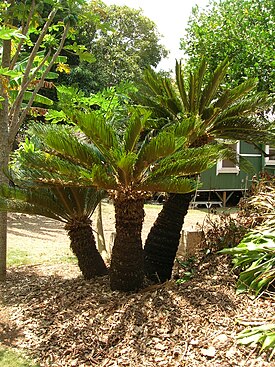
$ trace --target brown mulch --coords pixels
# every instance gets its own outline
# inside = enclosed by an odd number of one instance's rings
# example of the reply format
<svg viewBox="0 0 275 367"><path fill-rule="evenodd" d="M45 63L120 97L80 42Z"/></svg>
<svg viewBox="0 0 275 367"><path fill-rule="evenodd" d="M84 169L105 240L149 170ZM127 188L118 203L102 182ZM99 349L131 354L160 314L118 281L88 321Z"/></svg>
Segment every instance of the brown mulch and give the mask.
<svg viewBox="0 0 275 367"><path fill-rule="evenodd" d="M21 348L38 361L41 367L74 367L88 367L92 366L109 367L198 366L271 366L275 366L275 360L268 361L270 352L259 354L259 348L239 346L236 342L236 334L243 329L235 320L240 319L251 321L274 318L275 299L270 296L256 299L246 295L236 296L235 291L236 276L231 272L228 258L220 255L209 255L198 267L195 277L186 283L181 284L171 281L161 285L149 287L135 294L128 294L110 291L107 277L99 278L93 281L83 281L76 266L65 264L50 266L37 265L10 268L6 284L0 285L2 304L0 311L0 345Z"/></svg>

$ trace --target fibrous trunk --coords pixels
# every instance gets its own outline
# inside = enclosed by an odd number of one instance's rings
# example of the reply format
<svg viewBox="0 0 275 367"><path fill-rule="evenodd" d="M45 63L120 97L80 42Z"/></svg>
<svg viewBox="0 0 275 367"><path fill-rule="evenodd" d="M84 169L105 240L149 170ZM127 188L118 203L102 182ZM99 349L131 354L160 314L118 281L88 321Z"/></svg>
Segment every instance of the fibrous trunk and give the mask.
<svg viewBox="0 0 275 367"><path fill-rule="evenodd" d="M107 274L108 270L101 256L96 247L95 239L91 225L89 221L80 222L75 221L68 224L65 228L68 232L71 242L71 248L73 252L77 258L79 267L85 279L91 279L97 276L102 276Z"/></svg>
<svg viewBox="0 0 275 367"><path fill-rule="evenodd" d="M191 193L187 193L185 194L169 194L168 198L165 203L149 233L145 243L144 251L145 271L146 276L155 282L164 282L171 278L174 263L179 244L184 219L188 211L190 200L191 202Z"/></svg>
<svg viewBox="0 0 275 367"><path fill-rule="evenodd" d="M112 252L110 272L110 284L112 290L130 291L134 291L142 287L144 278L144 273L143 264L144 266L141 233L144 217L144 200L126 195L120 194L114 200L116 223L116 235Z"/></svg>

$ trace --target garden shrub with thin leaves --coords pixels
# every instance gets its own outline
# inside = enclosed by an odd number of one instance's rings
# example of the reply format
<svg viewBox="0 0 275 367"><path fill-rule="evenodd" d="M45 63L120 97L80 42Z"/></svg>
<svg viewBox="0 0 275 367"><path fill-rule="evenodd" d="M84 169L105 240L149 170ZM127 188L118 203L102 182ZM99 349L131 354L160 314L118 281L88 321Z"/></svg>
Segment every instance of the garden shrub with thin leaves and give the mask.
<svg viewBox="0 0 275 367"><path fill-rule="evenodd" d="M269 357L269 360L271 360L275 354L275 323L265 323L265 324L258 326L251 327L244 330L237 335L237 339L239 343L244 345L257 344L257 343L261 344L261 346L260 353L265 350L271 349L271 353Z"/></svg>
<svg viewBox="0 0 275 367"><path fill-rule="evenodd" d="M219 252L233 255L233 260L234 268L240 268L241 270L237 283L237 293L242 293L249 290L253 291L257 295L269 286L275 281L275 235L273 227L261 230L255 230L246 235L237 247L224 249Z"/></svg>

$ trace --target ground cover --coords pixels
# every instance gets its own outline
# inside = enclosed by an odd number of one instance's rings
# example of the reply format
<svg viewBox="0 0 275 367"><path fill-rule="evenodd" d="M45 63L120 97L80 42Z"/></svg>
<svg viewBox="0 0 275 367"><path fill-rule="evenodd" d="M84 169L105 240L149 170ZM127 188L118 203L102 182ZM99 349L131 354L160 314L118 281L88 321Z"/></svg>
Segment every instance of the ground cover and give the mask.
<svg viewBox="0 0 275 367"><path fill-rule="evenodd" d="M0 310L0 350L8 347L29 355L41 367L67 367L71 366L84 367L98 366L102 367L129 366L151 367L156 366L229 366L255 366L260 367L275 366L275 360L268 360L269 352L258 355L259 347L248 348L236 344L236 334L245 327L236 323L238 319L256 323L263 319L267 320L274 319L275 299L270 295L255 299L247 295L236 296L235 291L236 276L231 272L230 262L225 255L209 255L203 258L194 269L194 277L184 284L178 284L173 280L159 286L151 286L136 294L126 294L110 291L107 276L93 281L84 281L75 263L62 260L70 253L66 235L59 223L55 222L48 223L44 218L15 215L10 217L9 230L10 249L16 248L29 252L30 246L34 254L32 258L26 257L28 264L9 267L7 283L0 286L1 305ZM106 234L113 231L114 219L112 209L106 203L103 207L104 213L104 223ZM186 225L193 226L198 222L202 223L205 217L205 211L195 210L189 213ZM147 206L145 227L149 228L160 207ZM182 270L174 269L178 277L182 277ZM25 366L23 362L13 367Z"/></svg>

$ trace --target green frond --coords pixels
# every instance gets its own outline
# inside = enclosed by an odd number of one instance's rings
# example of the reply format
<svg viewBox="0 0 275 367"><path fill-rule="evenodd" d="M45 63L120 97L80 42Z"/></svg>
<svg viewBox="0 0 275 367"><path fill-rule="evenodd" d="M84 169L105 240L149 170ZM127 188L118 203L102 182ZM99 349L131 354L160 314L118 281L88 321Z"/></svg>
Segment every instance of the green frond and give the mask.
<svg viewBox="0 0 275 367"><path fill-rule="evenodd" d="M111 153L109 153L111 149L114 149L119 147L118 139L115 131L105 120L103 116L99 115L95 110L89 113L77 112L75 116L76 117L77 125L84 133L95 145L104 156L106 158L108 157L109 160L112 161Z"/></svg>
<svg viewBox="0 0 275 367"><path fill-rule="evenodd" d="M142 110L136 109L131 117L128 125L124 134L124 148L126 152L132 152L136 147L136 145L140 137L140 133L144 128L149 117L150 117L151 113L150 111L143 109Z"/></svg>
<svg viewBox="0 0 275 367"><path fill-rule="evenodd" d="M12 188L2 186L0 189L0 210L5 210L29 214L39 215L54 219L63 222L67 222L74 218L90 217L93 213L100 200L106 195L102 190L98 191L93 188L62 187L44 188Z"/></svg>
<svg viewBox="0 0 275 367"><path fill-rule="evenodd" d="M40 169L49 172L58 173L70 177L80 177L83 172L88 171L82 167L78 165L72 163L66 160L56 156L43 151L27 152L22 151L20 154L20 158L16 164L19 165L18 169L15 168L17 174L20 174L20 168L29 168Z"/></svg>
<svg viewBox="0 0 275 367"><path fill-rule="evenodd" d="M207 65L206 60L207 59L203 58L199 66L199 67L194 73L196 84L196 96L195 111L199 111L199 105L201 97L202 89L204 81L205 75L207 69Z"/></svg>
<svg viewBox="0 0 275 367"><path fill-rule="evenodd" d="M143 79L145 83L151 90L155 95L162 95L162 90L160 80L161 82L161 77L151 68L149 68L145 70L143 74Z"/></svg>
<svg viewBox="0 0 275 367"><path fill-rule="evenodd" d="M39 215L61 221L65 221L66 216L64 216L64 212L62 208L54 198L53 194L50 190L46 189L33 189L13 188L5 186L1 186L0 189L0 210L6 210L10 212L24 213L27 214Z"/></svg>
<svg viewBox="0 0 275 367"><path fill-rule="evenodd" d="M234 104L220 113L216 120L217 125L220 121L232 117L252 115L253 112L257 112L257 111L266 109L266 108L270 107L270 100L265 92L260 92L262 93L257 93L257 94L248 98L243 99L240 101Z"/></svg>
<svg viewBox="0 0 275 367"><path fill-rule="evenodd" d="M219 108L223 110L242 97L247 95L250 91L254 89L257 85L258 80L256 79L249 79L247 80L236 87L230 90L226 90L219 98L214 104L214 106Z"/></svg>
<svg viewBox="0 0 275 367"><path fill-rule="evenodd" d="M135 165L137 159L137 155L134 153L125 153L123 156L122 154L120 158L117 162L117 167L118 167L117 171L119 176L119 180L122 184L127 186L131 181L133 177L133 173Z"/></svg>
<svg viewBox="0 0 275 367"><path fill-rule="evenodd" d="M222 159L227 155L227 150L220 144L211 144L196 148L191 148L183 149L170 156L163 159L158 162L151 170L149 175L152 179L157 178L175 175L176 176L189 176L198 174L214 166L218 159Z"/></svg>
<svg viewBox="0 0 275 367"><path fill-rule="evenodd" d="M143 169L147 167L152 163L156 161L161 158L173 153L175 150L175 139L174 134L165 132L161 132L155 137L154 137L148 142L145 140L138 153L138 157L136 162L135 171L135 175L138 175Z"/></svg>
<svg viewBox="0 0 275 367"><path fill-rule="evenodd" d="M208 83L205 87L202 93L200 103L199 113L202 114L204 110L210 103L215 97L220 85L224 78L226 74L229 64L228 60L226 58L224 61L219 64L213 74Z"/></svg>
<svg viewBox="0 0 275 367"><path fill-rule="evenodd" d="M16 213L23 213L31 215L39 215L56 220L63 222L65 222L65 220L57 215L56 215L45 208L25 202L9 200L6 200L0 197L0 211L6 211Z"/></svg>
<svg viewBox="0 0 275 367"><path fill-rule="evenodd" d="M196 106L197 104L196 101L197 96L198 98L196 85L196 80L193 74L191 73L190 72L189 85L189 105L190 107L189 112L194 113L196 112Z"/></svg>
<svg viewBox="0 0 275 367"><path fill-rule="evenodd" d="M171 176L173 177L166 177L162 179L156 180L158 179L152 180L148 179L138 186L137 187L138 190L150 191L155 192L159 191L159 192L182 193L186 193L191 192L197 189L198 185L199 184L195 181L187 178L177 177Z"/></svg>
<svg viewBox="0 0 275 367"><path fill-rule="evenodd" d="M87 168L91 168L92 165L96 163L98 164L102 161L102 157L97 149L92 145L80 140L79 137L77 137L72 129L66 126L62 125L34 125L30 130L31 135L34 135L39 137L43 143L55 151L60 154L65 158L76 164L80 164Z"/></svg>
<svg viewBox="0 0 275 367"><path fill-rule="evenodd" d="M93 168L92 173L92 181L95 186L99 188L107 190L112 189L110 190L115 190L118 188L118 184L114 175L106 170L105 167L99 165L95 165Z"/></svg>
<svg viewBox="0 0 275 367"><path fill-rule="evenodd" d="M270 127L270 123L261 120L248 117L231 117L222 120L219 124L215 124L211 133L215 136L225 139L243 140L247 142L254 142L266 144L274 144L275 140L275 130Z"/></svg>
<svg viewBox="0 0 275 367"><path fill-rule="evenodd" d="M174 132L176 140L176 150L185 145L191 145L197 138L205 133L205 127L202 120L197 116L192 116L189 118L184 119L177 123L174 123L172 128L174 128ZM177 143L178 139L180 139L179 142L178 141Z"/></svg>
<svg viewBox="0 0 275 367"><path fill-rule="evenodd" d="M163 92L161 100L163 106L175 117L177 117L178 113L182 110L182 106L178 96L176 92L176 90L172 85L171 81L167 78L163 78L162 82L163 88Z"/></svg>
<svg viewBox="0 0 275 367"><path fill-rule="evenodd" d="M181 63L179 63L176 59L176 79L178 88L183 105L185 110L188 111L190 110L187 94L184 82L184 77L183 75Z"/></svg>

